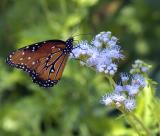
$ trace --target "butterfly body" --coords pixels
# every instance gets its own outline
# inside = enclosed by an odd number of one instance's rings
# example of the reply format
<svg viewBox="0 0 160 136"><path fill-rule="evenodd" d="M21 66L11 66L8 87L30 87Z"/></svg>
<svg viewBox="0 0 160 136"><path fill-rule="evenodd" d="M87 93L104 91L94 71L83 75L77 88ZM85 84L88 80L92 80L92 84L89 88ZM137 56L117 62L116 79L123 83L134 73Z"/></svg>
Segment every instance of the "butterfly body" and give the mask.
<svg viewBox="0 0 160 136"><path fill-rule="evenodd" d="M70 53L72 52L73 48L73 38L69 38L69 39L65 41L59 40L50 40L37 43L21 48L14 52L13 52L7 57L6 62L13 67L15 67L23 70L29 73L29 74L32 78L33 82L39 84L39 86L46 87L51 87L56 84L57 84L61 77L66 63L68 59Z"/></svg>

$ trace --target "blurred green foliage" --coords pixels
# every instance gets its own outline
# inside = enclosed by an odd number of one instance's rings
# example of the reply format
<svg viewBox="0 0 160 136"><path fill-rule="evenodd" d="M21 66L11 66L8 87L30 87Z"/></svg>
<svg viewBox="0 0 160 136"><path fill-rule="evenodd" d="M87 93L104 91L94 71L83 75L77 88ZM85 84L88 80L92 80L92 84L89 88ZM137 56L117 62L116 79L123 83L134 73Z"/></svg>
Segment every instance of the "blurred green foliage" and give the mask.
<svg viewBox="0 0 160 136"><path fill-rule="evenodd" d="M64 40L73 35L91 33L95 34L101 31L106 31L110 30L113 34L118 37L126 56L125 60L119 65L120 71L127 71L135 59L143 59L153 65L153 70L149 75L158 82L160 79L160 64L159 60L160 56L160 24L160 0L82 0L1 0L0 5L0 136L87 136L133 136L138 135L130 126L126 120L122 117L118 118L120 113L118 111L104 107L99 104L99 99L103 94L111 89L105 77L96 73L90 69L80 66L76 60L70 60L66 67L62 78L58 85L49 89L40 88L31 81L27 74L18 70L10 68L5 64L5 58L10 51L32 43L49 39L62 39ZM143 94L139 98L139 105L135 111L138 116L151 130L154 134L160 135L160 115L159 100L155 98L152 88L147 88ZM89 39L89 36L79 36L77 40L84 39ZM156 95L159 95L158 90Z"/></svg>

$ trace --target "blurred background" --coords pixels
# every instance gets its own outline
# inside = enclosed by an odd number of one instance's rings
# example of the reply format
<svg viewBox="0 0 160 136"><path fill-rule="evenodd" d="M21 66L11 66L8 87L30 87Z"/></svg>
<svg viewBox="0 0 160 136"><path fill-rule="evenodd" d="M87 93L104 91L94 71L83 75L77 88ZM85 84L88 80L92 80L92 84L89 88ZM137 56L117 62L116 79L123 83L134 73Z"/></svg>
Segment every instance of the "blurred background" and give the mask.
<svg viewBox="0 0 160 136"><path fill-rule="evenodd" d="M49 89L43 89L32 83L31 79L26 73L16 69L11 68L5 63L5 59L9 52L21 47L37 42L49 39L60 39L65 40L72 35L92 33L94 35L102 31L111 31L113 35L118 38L126 57L125 60L121 61L119 67L119 72L123 71L128 72L135 59L141 59L153 66L150 76L152 79L158 82L160 81L160 0L1 0L0 5L0 136L105 136L136 136L136 134L124 118L118 118L120 113L117 111L99 104L99 98L111 89L106 78L88 68L80 66L77 60L69 60L67 64L62 78L58 85ZM81 35L75 39L86 39L90 40L92 36ZM159 87L157 87L156 95L159 96ZM159 124L154 123L153 128Z"/></svg>

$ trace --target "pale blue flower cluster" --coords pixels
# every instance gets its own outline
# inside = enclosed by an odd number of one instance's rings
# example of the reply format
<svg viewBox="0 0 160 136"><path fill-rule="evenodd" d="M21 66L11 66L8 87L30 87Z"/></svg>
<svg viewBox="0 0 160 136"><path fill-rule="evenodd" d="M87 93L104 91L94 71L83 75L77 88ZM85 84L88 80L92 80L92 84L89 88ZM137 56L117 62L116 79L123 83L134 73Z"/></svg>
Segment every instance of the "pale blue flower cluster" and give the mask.
<svg viewBox="0 0 160 136"><path fill-rule="evenodd" d="M130 76L125 73L126 74L121 74L121 79L122 83L120 84L115 85L115 89L111 92L113 93L108 93L101 98L101 103L106 105L110 105L112 104L116 106L118 108L122 107L123 108L127 111L131 111L135 108L136 104L135 97L139 92L140 90L146 86L146 82L144 77L141 75L137 74Z"/></svg>
<svg viewBox="0 0 160 136"><path fill-rule="evenodd" d="M132 70L131 68L130 73L133 73L131 74L136 73L148 73L151 68L151 65L149 65L141 60L135 60L134 64L132 66Z"/></svg>
<svg viewBox="0 0 160 136"><path fill-rule="evenodd" d="M101 32L101 33L95 36L93 40L89 43L88 41L83 41L81 42L73 49L72 54L73 54L72 57L80 59L81 59L84 61L80 63L82 64L91 67L95 68L97 72L102 72L109 75L113 75L116 73L117 69L117 62L118 60L123 58L120 47L117 43L118 39L110 34L112 33L110 32Z"/></svg>
<svg viewBox="0 0 160 136"><path fill-rule="evenodd" d="M112 77L117 71L118 67L117 63L119 60L124 58L120 47L117 43L118 39L110 34L112 33L110 32L101 32L95 36L91 42L85 41L78 43L72 52L71 57L81 60L80 63L83 65L94 68L97 71L107 75L108 78L112 78ZM131 111L135 108L136 104L136 100L135 97L140 91L142 89L146 86L146 82L144 77L142 75L149 70L150 67L147 64L140 60L136 60L132 67L131 71L129 72L133 75L129 75L125 73L120 74L121 82L122 83L114 85L114 90L112 90L112 93L108 93L103 96L100 101L102 104L107 105L113 105L117 108L119 109L123 109L127 111Z"/></svg>

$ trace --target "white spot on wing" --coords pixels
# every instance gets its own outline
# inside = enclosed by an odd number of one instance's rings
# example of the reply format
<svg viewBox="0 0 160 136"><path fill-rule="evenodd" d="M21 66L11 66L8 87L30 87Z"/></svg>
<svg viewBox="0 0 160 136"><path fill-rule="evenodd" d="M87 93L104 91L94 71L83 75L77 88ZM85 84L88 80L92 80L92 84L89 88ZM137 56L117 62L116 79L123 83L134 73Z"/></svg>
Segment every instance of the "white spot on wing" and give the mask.
<svg viewBox="0 0 160 136"><path fill-rule="evenodd" d="M35 62L33 60L32 65L35 65Z"/></svg>
<svg viewBox="0 0 160 136"><path fill-rule="evenodd" d="M30 58L32 57L28 57L28 60L32 59Z"/></svg>

